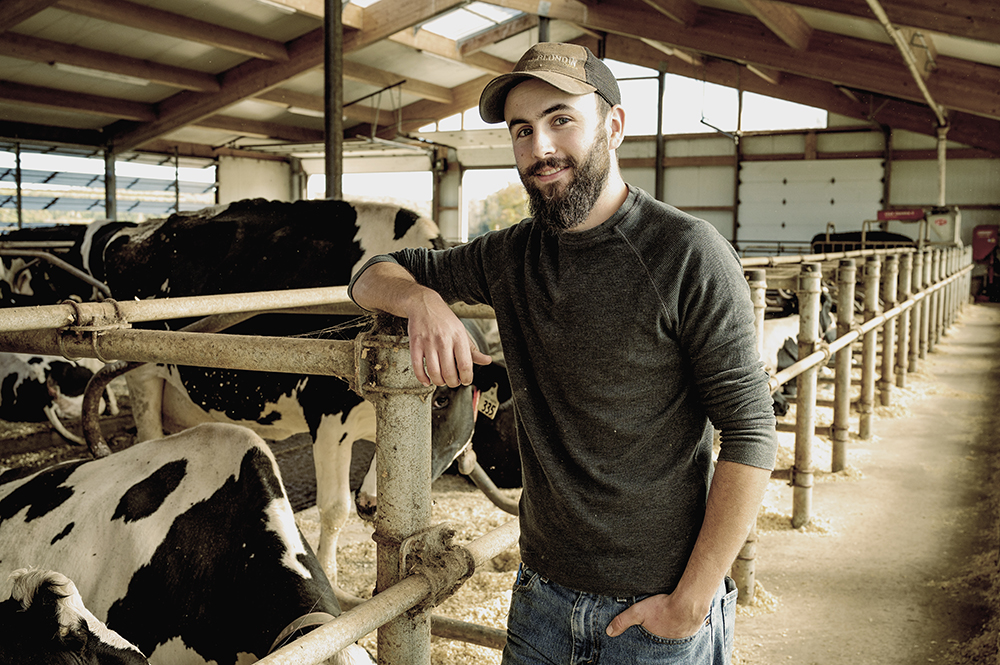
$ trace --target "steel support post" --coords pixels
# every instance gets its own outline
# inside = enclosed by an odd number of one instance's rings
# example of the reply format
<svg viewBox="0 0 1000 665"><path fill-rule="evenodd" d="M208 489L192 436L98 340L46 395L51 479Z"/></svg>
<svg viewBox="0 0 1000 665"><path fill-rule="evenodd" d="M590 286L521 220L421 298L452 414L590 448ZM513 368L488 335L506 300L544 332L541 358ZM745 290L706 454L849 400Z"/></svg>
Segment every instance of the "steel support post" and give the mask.
<svg viewBox="0 0 1000 665"><path fill-rule="evenodd" d="M898 342L896 354L896 374L895 379L897 387L902 388L906 387L909 348L910 314L905 311L898 318ZM913 260L912 253L905 253L900 257L899 285L899 300L905 302L909 300L912 295L912 282Z"/></svg>
<svg viewBox="0 0 1000 665"><path fill-rule="evenodd" d="M859 402L859 436L863 439L869 439L871 434L874 405L877 329L872 329L864 334L862 346L862 377L861 394ZM869 256L866 261L863 279L864 283L864 322L870 321L878 315L878 291L880 282L881 262L879 256Z"/></svg>
<svg viewBox="0 0 1000 665"><path fill-rule="evenodd" d="M846 453L849 429L852 367L853 352L850 343L836 353L835 362L834 408L831 470L835 473L846 468ZM849 333L854 323L854 305L856 281L856 267L854 259L841 259L837 275L838 292L837 309L837 336L842 337Z"/></svg>
<svg viewBox="0 0 1000 665"><path fill-rule="evenodd" d="M738 592L737 602L741 605L748 605L752 603L755 591L755 570L756 548L758 539L755 519L749 533L731 568L731 576L736 584ZM766 306L766 271L761 269L755 269L744 272L750 288L751 301L754 308L758 353L762 355L764 317Z"/></svg>
<svg viewBox="0 0 1000 665"><path fill-rule="evenodd" d="M928 293L924 299L921 313L920 332L920 351L919 356L921 360L925 359L928 352L930 344L929 340L930 336L930 323L933 307L933 299L932 295ZM931 274L933 259L933 252L929 249L923 251L923 275L922 279L924 291L928 289L931 283Z"/></svg>
<svg viewBox="0 0 1000 665"><path fill-rule="evenodd" d="M377 575L375 593L385 591L403 579L409 572L400 548L406 539L430 526L431 504L431 389L420 384L413 374L408 346L393 337L370 336L360 341L358 384L366 398L374 404L376 412L376 467L378 475L377 498L379 509L376 514L374 539L377 544ZM430 612L423 610L399 615L379 628L377 637L378 663L382 665L430 665Z"/></svg>
<svg viewBox="0 0 1000 665"><path fill-rule="evenodd" d="M894 372L895 347L896 343L896 318L891 318L885 322L882 328L882 348L880 390L880 397L882 406L890 406L892 402L892 388L895 381ZM899 267L898 255L890 255L886 257L885 266L881 276L883 311L891 310L896 306L898 285Z"/></svg>
<svg viewBox="0 0 1000 665"><path fill-rule="evenodd" d="M932 353L939 339L939 325L941 305L941 289L935 289L931 296L931 304L928 328L928 353ZM930 285L934 286L940 281L941 251L938 249L933 249L931 255L931 266Z"/></svg>
<svg viewBox="0 0 1000 665"><path fill-rule="evenodd" d="M926 305L926 298L916 301L909 314L911 343L910 344L908 372L917 372L921 345L921 317ZM913 255L913 267L911 281L911 295L923 290L923 270L924 256L922 251L916 251Z"/></svg>
<svg viewBox="0 0 1000 665"><path fill-rule="evenodd" d="M811 518L811 497L814 474L812 455L812 447L815 428L815 411L818 367L814 365L797 376L796 420L794 466L792 470L793 498L792 526L798 528L808 524ZM797 292L800 308L800 326L798 338L798 358L803 359L815 352L819 336L819 320L822 271L820 263L802 263L800 269Z"/></svg>

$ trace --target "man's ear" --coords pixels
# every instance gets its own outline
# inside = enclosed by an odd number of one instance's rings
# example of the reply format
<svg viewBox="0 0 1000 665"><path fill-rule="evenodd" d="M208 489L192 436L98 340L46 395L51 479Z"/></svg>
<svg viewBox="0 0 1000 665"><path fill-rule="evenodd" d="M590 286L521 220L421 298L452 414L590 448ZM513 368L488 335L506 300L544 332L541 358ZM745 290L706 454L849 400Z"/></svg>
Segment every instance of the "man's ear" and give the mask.
<svg viewBox="0 0 1000 665"><path fill-rule="evenodd" d="M609 117L610 126L608 134L609 140L609 149L616 150L622 143L625 136L624 132L625 116L624 108L620 105L616 105L610 110Z"/></svg>

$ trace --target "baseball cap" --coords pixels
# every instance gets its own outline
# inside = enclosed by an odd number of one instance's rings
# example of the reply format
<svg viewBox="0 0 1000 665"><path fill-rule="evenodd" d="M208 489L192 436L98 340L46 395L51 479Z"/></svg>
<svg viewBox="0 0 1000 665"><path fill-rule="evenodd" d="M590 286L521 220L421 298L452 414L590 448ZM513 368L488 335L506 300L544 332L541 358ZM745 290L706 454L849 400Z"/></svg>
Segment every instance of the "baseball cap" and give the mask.
<svg viewBox="0 0 1000 665"><path fill-rule="evenodd" d="M497 77L488 83L481 96L479 106L481 117L488 123L504 122L504 107L507 94L518 84L530 78L539 79L567 93L576 95L596 92L613 106L621 103L620 89L610 69L585 46L565 43L543 42L533 46L524 53L511 72Z"/></svg>

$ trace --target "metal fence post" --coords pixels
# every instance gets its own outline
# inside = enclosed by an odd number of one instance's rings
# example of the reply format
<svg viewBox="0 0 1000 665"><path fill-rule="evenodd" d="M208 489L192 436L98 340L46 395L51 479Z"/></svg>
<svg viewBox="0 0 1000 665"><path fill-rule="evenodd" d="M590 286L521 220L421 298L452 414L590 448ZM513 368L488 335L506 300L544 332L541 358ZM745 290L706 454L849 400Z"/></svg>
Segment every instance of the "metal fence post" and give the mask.
<svg viewBox="0 0 1000 665"><path fill-rule="evenodd" d="M859 436L863 439L871 438L872 421L874 409L875 375L877 336L877 329L873 329L863 335L862 354L862 379L861 394L859 402ZM864 319L866 323L878 315L878 292L880 279L881 265L879 256L869 256L866 261L864 275Z"/></svg>
<svg viewBox="0 0 1000 665"><path fill-rule="evenodd" d="M911 337L908 372L917 372L921 345L920 339L921 317L926 305L926 298L916 302L910 311L910 333ZM923 251L916 251L913 255L913 268L911 280L911 295L923 289Z"/></svg>
<svg viewBox="0 0 1000 665"><path fill-rule="evenodd" d="M814 433L818 367L812 366L797 376L796 418L794 467L792 471L793 499L792 527L798 528L808 524L811 518L811 496L814 474L812 455L812 448ZM797 292L800 309L800 326L798 338L798 358L803 359L815 352L819 336L819 319L822 271L820 263L801 263Z"/></svg>
<svg viewBox="0 0 1000 665"><path fill-rule="evenodd" d="M896 319L892 318L884 323L882 329L882 349L881 378L879 383L881 404L885 406L890 406L892 401L892 388L895 380L894 373L894 362L896 337ZM899 262L898 255L890 255L886 257L885 268L881 277L882 289L883 311L888 311L895 307L897 302L897 289L899 270Z"/></svg>
<svg viewBox="0 0 1000 665"><path fill-rule="evenodd" d="M430 526L431 506L431 400L427 399L432 389L421 385L413 376L408 346L399 337L373 336L359 338L358 383L366 398L375 404L377 422L376 437L377 500L379 508L376 515L374 540L377 544L377 565L376 594L403 580L408 571L401 549L403 541ZM425 610L404 613L379 627L377 637L378 661L380 665L430 665L430 612Z"/></svg>
<svg viewBox="0 0 1000 665"><path fill-rule="evenodd" d="M731 568L731 576L736 584L738 592L737 602L741 605L748 605L752 603L755 591L755 569L756 549L758 538L755 519L747 537ZM760 355L763 351L763 327L766 304L766 270L760 269L744 271L750 288L750 293L755 315L755 325L757 333L757 350Z"/></svg>
<svg viewBox="0 0 1000 665"><path fill-rule="evenodd" d="M851 385L853 352L850 343L836 353L835 362L834 408L832 434L832 450L831 471L836 472L843 470L846 466L846 445L849 435L849 423L851 404ZM856 282L856 267L854 259L841 259L837 275L838 292L837 309L837 336L842 337L849 332L854 323L854 306Z"/></svg>
<svg viewBox="0 0 1000 665"><path fill-rule="evenodd" d="M939 329L940 313L942 305L941 300L941 289L936 289L930 297L931 303L928 326L928 342L927 349L928 353L932 352L939 339ZM931 261L930 286L935 286L940 280L941 252L938 248L931 251Z"/></svg>
<svg viewBox="0 0 1000 665"><path fill-rule="evenodd" d="M933 308L933 296L926 292L921 311L920 324L920 349L919 356L921 360L925 359L929 350L930 342L930 321ZM933 253L930 249L926 249L922 252L923 256L923 271L922 282L925 293L930 286L931 281L933 257Z"/></svg>
<svg viewBox="0 0 1000 665"><path fill-rule="evenodd" d="M909 312L904 311L898 318L898 344L896 354L896 385L900 388L905 388L906 384L909 346L910 316ZM912 295L912 280L913 258L912 253L906 253L901 256L899 278L899 300L906 302Z"/></svg>

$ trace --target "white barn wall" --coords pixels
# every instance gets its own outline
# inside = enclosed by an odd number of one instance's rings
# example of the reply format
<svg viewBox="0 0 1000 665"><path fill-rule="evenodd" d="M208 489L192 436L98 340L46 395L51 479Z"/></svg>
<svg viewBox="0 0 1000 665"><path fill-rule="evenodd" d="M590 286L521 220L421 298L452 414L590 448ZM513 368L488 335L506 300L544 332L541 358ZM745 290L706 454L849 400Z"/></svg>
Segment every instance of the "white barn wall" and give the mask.
<svg viewBox="0 0 1000 665"><path fill-rule="evenodd" d="M290 201L294 200L292 189L293 177L290 165L286 162L225 157L220 157L218 161L219 202L224 203L251 198L262 198L270 200Z"/></svg>
<svg viewBox="0 0 1000 665"><path fill-rule="evenodd" d="M721 134L666 136L665 143L664 196L666 202L709 221L727 238L742 246L761 242L806 243L832 223L837 231L859 231L866 220L876 220L878 211L890 206L934 207L937 200L936 138L897 131L890 133L892 152L886 153L887 133L878 127L831 115L829 129L746 134L740 142L739 191L734 201L734 141ZM974 225L1000 223L1000 158L981 157L966 147L949 141L946 204L958 206L962 213L962 239L969 243ZM491 130L472 130L449 135L439 134L438 144L458 143L457 159L465 168L500 168L512 166L511 147ZM655 190L655 138L629 136L618 152L625 180L653 194ZM449 208L458 185L451 181L441 195ZM738 217L738 227L734 236L734 206Z"/></svg>

